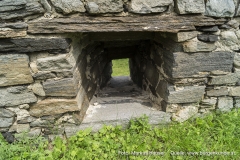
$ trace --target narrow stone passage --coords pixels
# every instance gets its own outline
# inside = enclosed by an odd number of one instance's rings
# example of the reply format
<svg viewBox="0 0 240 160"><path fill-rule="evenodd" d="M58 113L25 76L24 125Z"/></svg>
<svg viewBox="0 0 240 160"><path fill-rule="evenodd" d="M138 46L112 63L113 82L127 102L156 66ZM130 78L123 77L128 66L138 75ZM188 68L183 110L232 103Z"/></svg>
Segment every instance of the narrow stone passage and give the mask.
<svg viewBox="0 0 240 160"><path fill-rule="evenodd" d="M162 111L158 111L152 107L151 103L149 99L149 95L135 84L131 81L130 77L124 76L120 76L118 77L112 77L107 86L100 91L92 100L88 109L85 117L81 125L83 128L88 127L92 127L93 130L98 130L103 124L114 125L120 124L124 126L127 125L130 119L133 118L139 117L145 114L150 117L150 123L155 124L161 123L165 123L170 121L170 115Z"/></svg>

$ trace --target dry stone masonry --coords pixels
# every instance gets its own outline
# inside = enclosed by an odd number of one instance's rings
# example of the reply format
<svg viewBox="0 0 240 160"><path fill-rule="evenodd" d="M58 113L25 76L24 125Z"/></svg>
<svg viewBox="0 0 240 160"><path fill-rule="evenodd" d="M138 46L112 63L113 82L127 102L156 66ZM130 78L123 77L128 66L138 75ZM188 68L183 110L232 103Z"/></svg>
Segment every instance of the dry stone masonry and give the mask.
<svg viewBox="0 0 240 160"><path fill-rule="evenodd" d="M193 116L199 116L213 110L226 111L240 107L240 32L239 28L240 22L240 0L16 0L0 0L0 132L10 132L16 135L23 132L27 132L29 136L43 135L47 136L62 135L71 129L77 132L74 128L79 128L92 98L99 90L105 86L111 77L112 69L111 59L129 58L131 77L134 83L147 92L155 108L171 114L171 120L182 122Z"/></svg>

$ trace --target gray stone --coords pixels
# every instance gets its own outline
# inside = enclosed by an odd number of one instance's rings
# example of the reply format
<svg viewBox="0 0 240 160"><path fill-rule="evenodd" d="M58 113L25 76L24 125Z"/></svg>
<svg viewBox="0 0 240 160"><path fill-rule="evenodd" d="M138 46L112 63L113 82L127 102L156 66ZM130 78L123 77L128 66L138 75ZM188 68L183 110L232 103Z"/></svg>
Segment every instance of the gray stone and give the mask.
<svg viewBox="0 0 240 160"><path fill-rule="evenodd" d="M152 13L156 13L163 12L167 10L169 5L172 4L173 0L160 0L156 1L146 0L132 0L129 5L130 12L142 14Z"/></svg>
<svg viewBox="0 0 240 160"><path fill-rule="evenodd" d="M28 133L29 138L30 137L34 137L32 138L37 137L41 134L41 128L31 128L29 132Z"/></svg>
<svg viewBox="0 0 240 160"><path fill-rule="evenodd" d="M177 13L181 14L185 14L200 13L204 13L205 11L205 5L204 0L176 0L175 6L176 4L176 9Z"/></svg>
<svg viewBox="0 0 240 160"><path fill-rule="evenodd" d="M67 79L55 80L50 80L46 82L43 83L43 86L46 96L58 96L62 97L63 96L72 97L76 96L77 92L77 88L75 84L73 79L71 78L65 78Z"/></svg>
<svg viewBox="0 0 240 160"><path fill-rule="evenodd" d="M17 119L17 123L20 123L18 122L23 123L28 123L34 120L34 119L32 116L31 118L29 112L25 109L20 109L17 107L12 108L14 107L10 108L7 108L16 114L17 116L16 121Z"/></svg>
<svg viewBox="0 0 240 160"><path fill-rule="evenodd" d="M196 27L197 29L198 30L204 32L215 32L219 31L218 26L204 26L200 27Z"/></svg>
<svg viewBox="0 0 240 160"><path fill-rule="evenodd" d="M220 97L219 96L218 101L217 109L223 112L230 111L233 107L233 98L231 97Z"/></svg>
<svg viewBox="0 0 240 160"><path fill-rule="evenodd" d="M33 75L33 78L36 80L44 80L56 78L56 75L50 71L41 71L37 72L37 73Z"/></svg>
<svg viewBox="0 0 240 160"><path fill-rule="evenodd" d="M52 7L51 6L48 2L48 0L40 0L41 5L42 4L44 8L47 12L51 12L52 11Z"/></svg>
<svg viewBox="0 0 240 160"><path fill-rule="evenodd" d="M49 127L52 127L53 126L53 122L47 120L43 120L39 118L37 119L36 119L32 122L30 123L30 127L47 127L45 128Z"/></svg>
<svg viewBox="0 0 240 160"><path fill-rule="evenodd" d="M31 87L31 88L34 94L35 93L37 95L41 96L45 96L45 93L43 87L40 83L34 83Z"/></svg>
<svg viewBox="0 0 240 160"><path fill-rule="evenodd" d="M4 55L0 55L0 69L1 67L0 74L0 86L6 86L22 84L32 83L33 81L29 67L29 59L27 55L23 54L8 54Z"/></svg>
<svg viewBox="0 0 240 160"><path fill-rule="evenodd" d="M9 127L13 124L14 118L14 117L9 118L1 117L0 116L0 120L1 124L0 122L0 128L5 128Z"/></svg>
<svg viewBox="0 0 240 160"><path fill-rule="evenodd" d="M64 55L60 55L51 57L41 58L37 59L37 67L39 71L53 71L58 72L62 71L71 70L73 67L67 59L67 55L63 54Z"/></svg>
<svg viewBox="0 0 240 160"><path fill-rule="evenodd" d="M213 89L206 92L206 95L211 97L215 97L224 96L228 95L228 88L226 87L220 87Z"/></svg>
<svg viewBox="0 0 240 160"><path fill-rule="evenodd" d="M65 53L69 51L70 44L71 40L70 39L60 38L24 38L20 39L1 39L0 44L0 48L1 52L5 52L9 53L10 52L23 53L32 52L47 51L53 53Z"/></svg>
<svg viewBox="0 0 240 160"><path fill-rule="evenodd" d="M208 0L206 4L206 10L205 15L209 16L218 17L233 17L235 13L235 5L233 1L234 0Z"/></svg>
<svg viewBox="0 0 240 160"><path fill-rule="evenodd" d="M181 88L178 89L173 87L174 86L169 86L168 89L169 95L166 96L164 100L169 103L186 103L199 102L202 98L205 92L205 86L188 86Z"/></svg>
<svg viewBox="0 0 240 160"><path fill-rule="evenodd" d="M198 33L198 31L192 31L190 32L186 32L170 33L160 33L163 37L172 39L173 40L176 42L183 42L194 38L197 37Z"/></svg>
<svg viewBox="0 0 240 160"><path fill-rule="evenodd" d="M88 109L85 117L81 124L82 125L76 126L78 125L66 124L65 126L65 130L67 137L68 137L76 133L80 130L82 130L88 128L92 128L92 131L95 132L102 128L103 124L115 126L116 125L121 125L126 128L128 124L130 119L134 119L139 117L145 114L145 115L149 117L149 123L154 125L170 123L171 122L170 117L172 116L168 113L167 113L149 108L136 102L135 102L130 105L127 105L127 103L120 103L115 105L111 104L103 104L105 105L98 104L94 106L95 105L90 105Z"/></svg>
<svg viewBox="0 0 240 160"><path fill-rule="evenodd" d="M236 87L230 87L229 90L229 96L231 96L240 97L240 86Z"/></svg>
<svg viewBox="0 0 240 160"><path fill-rule="evenodd" d="M23 18L27 16L34 15L36 15L44 13L44 10L42 6L38 1L39 0L17 0L19 1L11 0L2 0L0 6L0 19L6 20L11 19L18 18Z"/></svg>
<svg viewBox="0 0 240 160"><path fill-rule="evenodd" d="M28 25L27 23L23 22L18 22L14 23L4 23L0 24L0 28L4 28L17 29L27 29Z"/></svg>
<svg viewBox="0 0 240 160"><path fill-rule="evenodd" d="M240 49L239 44L240 44L237 36L234 31L223 31L222 33L221 31L220 42L220 43L226 47L230 48L232 50L236 50Z"/></svg>
<svg viewBox="0 0 240 160"><path fill-rule="evenodd" d="M236 108L240 108L240 99L235 97L234 100L234 107Z"/></svg>
<svg viewBox="0 0 240 160"><path fill-rule="evenodd" d="M184 52L206 52L215 50L217 47L213 44L215 43L205 43L200 41L196 38L193 39L184 43L183 44L183 48Z"/></svg>
<svg viewBox="0 0 240 160"><path fill-rule="evenodd" d="M0 109L0 117L9 118L11 118L15 116L15 113L7 109L1 108Z"/></svg>
<svg viewBox="0 0 240 160"><path fill-rule="evenodd" d="M1 0L0 11L1 12L5 12L9 11L16 10L24 8L27 3L27 1L25 0L17 0L19 1L11 0Z"/></svg>
<svg viewBox="0 0 240 160"><path fill-rule="evenodd" d="M213 76L211 77L209 82L207 83L210 85L217 85L232 84L236 84L239 80L239 74L237 73L231 73L231 74L220 76Z"/></svg>
<svg viewBox="0 0 240 160"><path fill-rule="evenodd" d="M228 21L227 24L227 25L232 27L233 28L238 29L240 24L239 23L238 21L233 19L233 20Z"/></svg>
<svg viewBox="0 0 240 160"><path fill-rule="evenodd" d="M217 98L211 98L207 99L203 99L201 102L202 105L213 106L215 106L217 102Z"/></svg>
<svg viewBox="0 0 240 160"><path fill-rule="evenodd" d="M194 115L198 113L198 107L192 106L185 106L185 107L176 113L173 113L172 120L175 121L179 122L183 122L194 116Z"/></svg>
<svg viewBox="0 0 240 160"><path fill-rule="evenodd" d="M82 1L78 0L51 0L52 5L53 4L57 11L62 12L65 14L67 14L77 12L84 12L86 11L84 7L84 3L83 5Z"/></svg>
<svg viewBox="0 0 240 160"><path fill-rule="evenodd" d="M208 42L214 42L218 41L218 35L203 34L198 34L197 37L199 41Z"/></svg>
<svg viewBox="0 0 240 160"><path fill-rule="evenodd" d="M36 96L30 91L26 89L28 88L25 86L15 86L17 87L0 88L0 107L7 106L14 106L22 104L31 103L33 103L37 101L37 100Z"/></svg>
<svg viewBox="0 0 240 160"><path fill-rule="evenodd" d="M86 7L87 11L91 14L106 13L115 13L122 12L123 10L123 1L121 0L87 0L86 3Z"/></svg>
<svg viewBox="0 0 240 160"><path fill-rule="evenodd" d="M30 115L36 117L40 117L46 115L55 115L64 113L69 112L80 111L80 109L78 107L77 100L73 99L45 99L33 105L30 109Z"/></svg>
<svg viewBox="0 0 240 160"><path fill-rule="evenodd" d="M164 53L163 56L163 61L167 62L169 63L164 63L163 68L166 74L171 77L174 78L196 77L204 77L209 74L205 72L210 72L216 70L218 70L226 72L232 72L234 54L230 52L215 52L201 53L197 53L189 54L181 52L177 52L175 53Z"/></svg>

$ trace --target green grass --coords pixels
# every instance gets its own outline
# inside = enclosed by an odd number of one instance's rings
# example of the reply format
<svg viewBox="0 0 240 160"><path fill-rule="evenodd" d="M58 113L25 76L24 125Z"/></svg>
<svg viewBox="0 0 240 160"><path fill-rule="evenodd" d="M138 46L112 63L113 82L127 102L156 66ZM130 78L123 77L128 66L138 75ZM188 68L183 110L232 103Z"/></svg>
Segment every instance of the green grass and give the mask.
<svg viewBox="0 0 240 160"><path fill-rule="evenodd" d="M113 71L112 76L128 76L130 75L129 68L129 59L118 59L116 60L112 60L112 65L113 63L112 69Z"/></svg>
<svg viewBox="0 0 240 160"><path fill-rule="evenodd" d="M228 113L220 114L211 114L202 119L200 118L190 120L180 124L174 123L168 125L152 127L148 122L148 118L145 116L135 120L131 120L127 129L122 129L121 126L114 127L108 126L103 127L98 133L91 133L90 129L81 131L67 140L56 138L54 142L49 145L48 142L38 139L20 141L13 144L8 144L0 137L0 160L17 160L21 159L34 160L56 160L60 159L65 160L79 160L84 159L88 160L95 159L104 160L108 159L117 160L133 159L140 160L144 159L153 160L163 160L174 159L179 160L183 159L196 160L237 160L240 156L240 109L238 110L234 110ZM143 154L145 153L151 153L156 155L136 155L137 154ZM220 155L209 155L218 153ZM157 155L157 154L165 153L162 155ZM204 153L206 155L199 155ZM135 155L129 155L132 153Z"/></svg>

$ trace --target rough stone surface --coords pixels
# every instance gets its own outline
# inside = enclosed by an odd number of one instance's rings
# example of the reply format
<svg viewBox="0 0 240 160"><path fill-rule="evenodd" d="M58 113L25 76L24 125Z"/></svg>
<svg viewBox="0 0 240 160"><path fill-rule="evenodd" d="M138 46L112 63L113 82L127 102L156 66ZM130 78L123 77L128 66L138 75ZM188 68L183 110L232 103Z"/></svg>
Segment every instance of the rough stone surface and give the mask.
<svg viewBox="0 0 240 160"><path fill-rule="evenodd" d="M173 114L172 118L174 121L183 122L190 118L196 114L198 113L198 107L192 106L187 106L185 107L176 113Z"/></svg>
<svg viewBox="0 0 240 160"><path fill-rule="evenodd" d="M213 44L215 43L205 43L200 41L196 38L193 39L187 42L183 43L183 48L184 52L203 52L212 51L216 49L217 47Z"/></svg>
<svg viewBox="0 0 240 160"><path fill-rule="evenodd" d="M206 4L206 10L205 15L209 16L218 17L233 17L235 13L235 6L233 0L208 0Z"/></svg>
<svg viewBox="0 0 240 160"><path fill-rule="evenodd" d="M218 41L218 36L217 35L203 34L198 34L197 38L198 38L199 41L208 42L214 42Z"/></svg>
<svg viewBox="0 0 240 160"><path fill-rule="evenodd" d="M45 96L46 95L44 91L43 86L39 83L34 83L31 87L31 88L34 94L35 93L37 95L41 96Z"/></svg>
<svg viewBox="0 0 240 160"><path fill-rule="evenodd" d="M208 72L216 70L218 70L226 72L232 72L234 54L230 52L218 52L200 53L196 53L190 54L179 52L175 52L177 53L173 53L173 55L167 53L162 56L164 56L163 60L169 63L163 65L165 71L170 77L177 78L201 76L206 76L207 74L203 72ZM174 59L174 61L170 62L169 59ZM173 68L172 69L171 71L168 67L169 67Z"/></svg>
<svg viewBox="0 0 240 160"><path fill-rule="evenodd" d="M205 86L192 86L181 88L178 90L174 89L173 85L168 88L169 94L165 99L166 102L171 103L186 103L197 102L201 100L203 95L204 95L205 91Z"/></svg>
<svg viewBox="0 0 240 160"><path fill-rule="evenodd" d="M0 86L8 86L12 85L23 84L32 83L33 81L29 67L28 68L29 63L29 59L27 55L23 54L3 54L5 55L0 55Z"/></svg>
<svg viewBox="0 0 240 160"><path fill-rule="evenodd" d="M181 14L185 14L200 13L204 13L205 11L205 5L204 0L176 0L176 9L177 13Z"/></svg>
<svg viewBox="0 0 240 160"><path fill-rule="evenodd" d="M78 111L80 110L78 107L77 101L74 99L48 99L41 101L33 105L30 109L30 115L36 117L40 117L46 115L55 115L64 113L69 112Z"/></svg>
<svg viewBox="0 0 240 160"><path fill-rule="evenodd" d="M224 96L228 95L228 88L226 87L217 87L217 88L207 91L206 94L207 96L216 97L220 96Z"/></svg>
<svg viewBox="0 0 240 160"><path fill-rule="evenodd" d="M240 53L235 53L234 60L234 67L240 69Z"/></svg>
<svg viewBox="0 0 240 160"><path fill-rule="evenodd" d="M197 30L204 32L215 32L219 31L219 30L218 26L203 26L201 27L197 27L196 26Z"/></svg>
<svg viewBox="0 0 240 160"><path fill-rule="evenodd" d="M218 100L218 105L217 106L218 110L222 111L223 112L230 111L233 107L233 98L231 97L219 97Z"/></svg>
<svg viewBox="0 0 240 160"><path fill-rule="evenodd" d="M19 37L23 37L27 35L27 33L25 29L18 29L4 28L0 28L0 38L8 38Z"/></svg>
<svg viewBox="0 0 240 160"><path fill-rule="evenodd" d="M236 84L239 80L239 74L237 73L232 73L230 74L221 76L217 76L211 77L211 78L208 84L211 85L217 85L232 84Z"/></svg>
<svg viewBox="0 0 240 160"><path fill-rule="evenodd" d="M28 90L26 86L15 86L17 87L0 88L0 107L7 106L14 106L22 104L31 103L33 103L37 101L37 99L34 94L30 91Z"/></svg>
<svg viewBox="0 0 240 160"><path fill-rule="evenodd" d="M122 12L123 10L123 1L121 0L87 0L86 3L86 7L87 11L91 14L104 13L115 13Z"/></svg>
<svg viewBox="0 0 240 160"><path fill-rule="evenodd" d="M129 9L130 7L130 12L144 14L150 13L154 13L163 12L167 10L169 5L174 1L170 0L160 0L156 1L146 0L133 0L130 2Z"/></svg>
<svg viewBox="0 0 240 160"><path fill-rule="evenodd" d="M72 97L76 96L77 92L77 88L76 87L73 79L71 78L65 78L67 79L55 80L50 80L43 83L43 87L46 94L46 96L61 96L59 97L65 96Z"/></svg>
<svg viewBox="0 0 240 160"><path fill-rule="evenodd" d="M3 108L0 108L0 123L1 121L0 126L0 128L10 127L13 123L14 119L14 114L15 116L14 112L11 111Z"/></svg>
<svg viewBox="0 0 240 160"><path fill-rule="evenodd" d="M37 59L37 67L39 71L58 71L58 72L62 71L71 70L73 66L70 63L67 59L66 55L64 54L62 55L60 55L51 57L41 58Z"/></svg>
<svg viewBox="0 0 240 160"><path fill-rule="evenodd" d="M234 107L236 108L240 108L240 98L236 97L238 98L234 98Z"/></svg>
<svg viewBox="0 0 240 160"><path fill-rule="evenodd" d="M52 5L53 4L57 11L64 12L62 13L67 14L77 12L84 12L86 11L84 7L84 3L83 5L82 1L78 0L51 0Z"/></svg>
<svg viewBox="0 0 240 160"><path fill-rule="evenodd" d="M198 31L193 31L191 32L186 32L170 33L161 33L161 37L162 36L166 38L169 38L175 41L176 42L183 42L194 38L197 37L198 33Z"/></svg>
<svg viewBox="0 0 240 160"><path fill-rule="evenodd" d="M222 33L221 31L220 42L220 43L224 45L226 47L230 48L232 50L238 50L240 49L239 45L240 45L238 38L235 33L234 31L223 31Z"/></svg>
<svg viewBox="0 0 240 160"><path fill-rule="evenodd" d="M240 86L236 87L230 87L229 90L229 95L232 96L240 97Z"/></svg>
<svg viewBox="0 0 240 160"><path fill-rule="evenodd" d="M23 18L27 16L34 15L42 14L44 11L43 7L42 6L38 1L39 0L17 0L19 1L11 0L2 0L0 6L0 19L6 20L11 19L18 18Z"/></svg>
<svg viewBox="0 0 240 160"><path fill-rule="evenodd" d="M7 108L16 114L17 116L16 121L17 119L17 123L20 123L18 122L23 123L28 123L34 120L35 119L31 118L29 112L25 109L20 109L17 107L13 107L11 108Z"/></svg>
<svg viewBox="0 0 240 160"><path fill-rule="evenodd" d="M70 44L70 39L60 38L23 38L21 39L1 39L0 44L0 48L1 52L11 52L22 53L33 52L48 51L52 53L65 53L69 50Z"/></svg>
<svg viewBox="0 0 240 160"><path fill-rule="evenodd" d="M203 105L212 106L216 105L217 101L217 98L208 98L210 99L205 99L201 101L202 106Z"/></svg>

